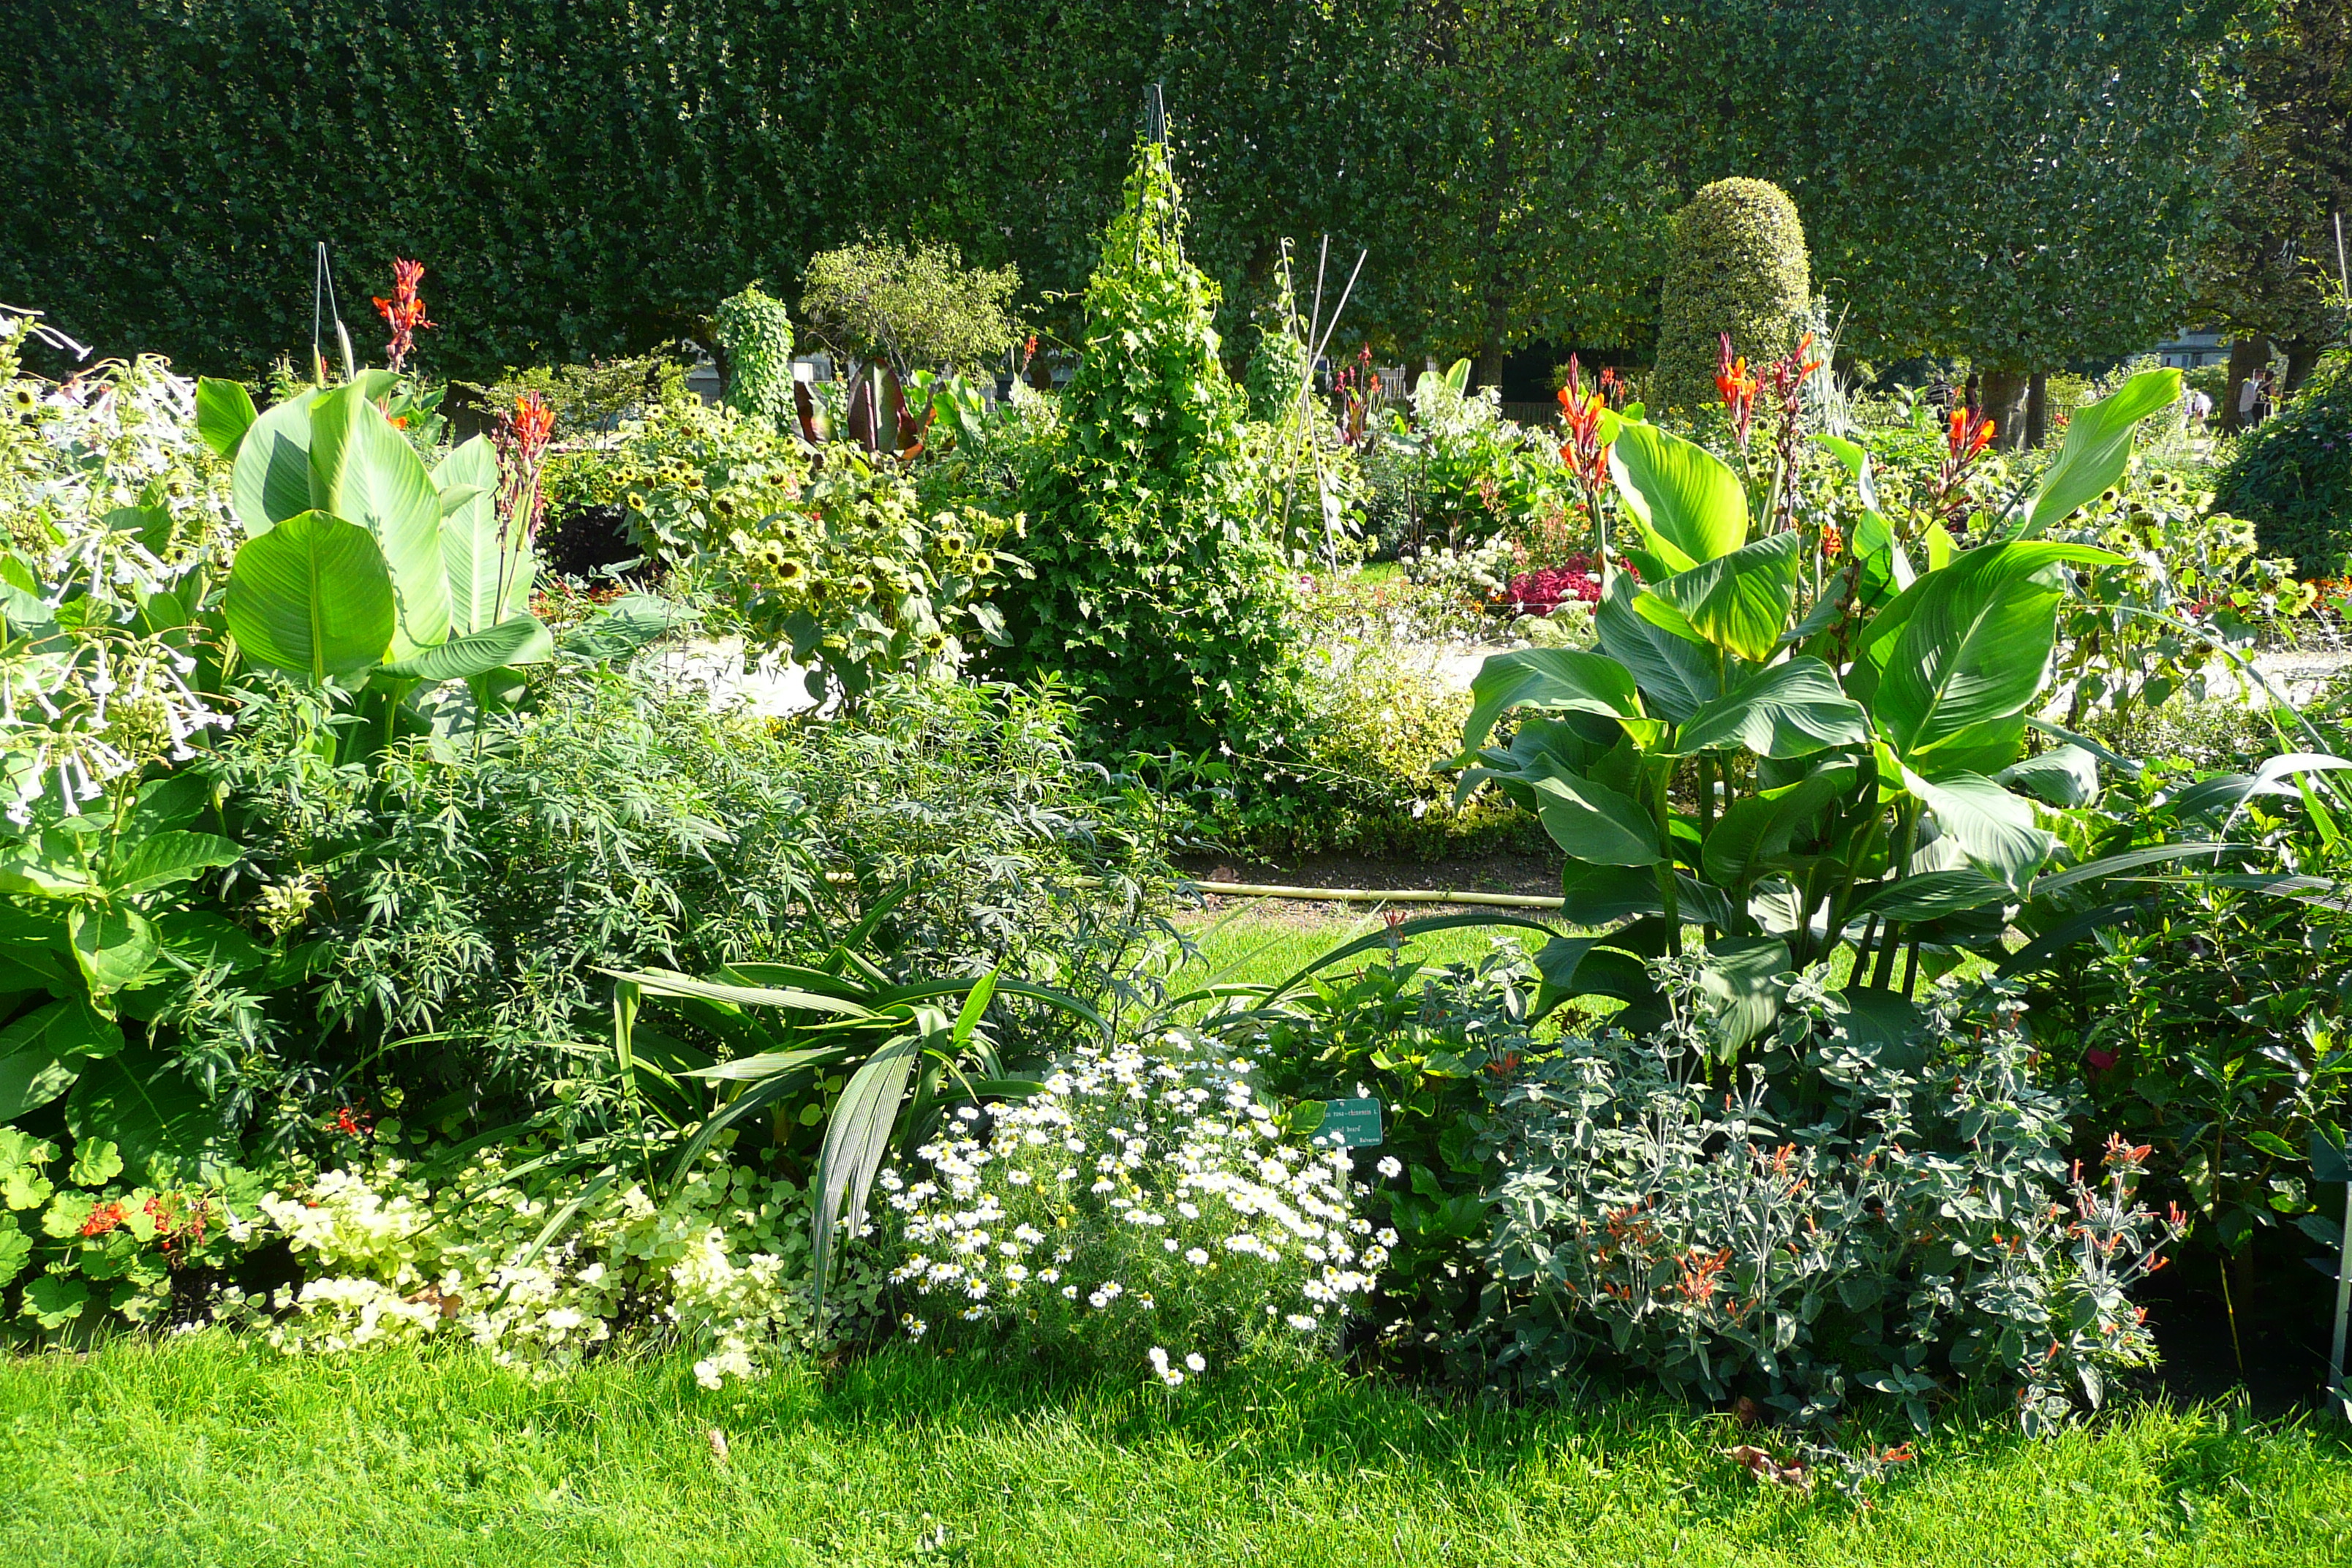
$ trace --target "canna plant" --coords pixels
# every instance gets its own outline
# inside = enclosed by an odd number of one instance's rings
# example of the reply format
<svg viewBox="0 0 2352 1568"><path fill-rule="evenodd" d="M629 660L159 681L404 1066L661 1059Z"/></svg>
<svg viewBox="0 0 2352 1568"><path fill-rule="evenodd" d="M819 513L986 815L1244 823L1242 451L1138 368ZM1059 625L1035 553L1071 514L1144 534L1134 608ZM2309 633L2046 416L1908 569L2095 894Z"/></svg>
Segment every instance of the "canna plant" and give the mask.
<svg viewBox="0 0 2352 1568"><path fill-rule="evenodd" d="M2024 742L2049 690L2058 610L2073 570L2116 563L2109 552L2041 536L2122 476L2137 422L2177 395L2178 373L2157 372L2084 411L2033 492L1983 525L1984 542L1964 551L1938 529L1920 564L1871 496L1866 458L1853 466L1864 504L1841 535L1833 571L1811 571L1804 531L1786 527L1754 536L1741 478L1705 449L1654 426L1610 415L1611 469L1633 535L1622 548L1641 580L1616 574L1595 612L1596 650L1530 649L1489 658L1476 678L1458 758L1460 795L1491 784L1536 815L1564 852L1567 915L1601 933L1555 938L1540 953L1544 1008L1578 996L1621 1000L1630 1028L1666 1017L1650 961L1685 953L1690 927L1713 1039L1727 1057L1773 1024L1787 975L1850 954L1845 1003L1888 1041L1916 1032L1911 994L1922 964L1995 944L2061 852L2035 806L2079 806L2098 788L2095 758L2074 743L2027 759ZM2058 872L2074 883L2128 866L2092 863Z"/></svg>

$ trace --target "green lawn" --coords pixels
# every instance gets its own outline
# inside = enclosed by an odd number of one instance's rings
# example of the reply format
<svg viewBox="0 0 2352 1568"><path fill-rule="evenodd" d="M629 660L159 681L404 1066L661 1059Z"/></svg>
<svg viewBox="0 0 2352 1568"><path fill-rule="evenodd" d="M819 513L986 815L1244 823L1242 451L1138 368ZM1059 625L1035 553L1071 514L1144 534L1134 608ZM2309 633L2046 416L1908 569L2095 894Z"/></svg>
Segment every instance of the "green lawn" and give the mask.
<svg viewBox="0 0 2352 1568"><path fill-rule="evenodd" d="M1022 1371L889 1352L826 1376L803 1372L716 1394L698 1390L682 1359L618 1359L537 1383L476 1352L299 1361L210 1333L163 1341L122 1340L89 1357L47 1356L0 1363L0 1535L12 1563L68 1565L598 1565L1135 1564L1771 1565L2312 1564L2347 1562L2352 1533L2352 1454L2332 1428L2234 1429L2212 1414L2142 1409L2036 1444L1991 1425L1962 1426L1928 1440L1870 1509L1758 1485L1717 1453L1737 1436L1725 1421L1626 1403L1485 1414L1326 1369L1185 1389L1055 1389Z"/></svg>

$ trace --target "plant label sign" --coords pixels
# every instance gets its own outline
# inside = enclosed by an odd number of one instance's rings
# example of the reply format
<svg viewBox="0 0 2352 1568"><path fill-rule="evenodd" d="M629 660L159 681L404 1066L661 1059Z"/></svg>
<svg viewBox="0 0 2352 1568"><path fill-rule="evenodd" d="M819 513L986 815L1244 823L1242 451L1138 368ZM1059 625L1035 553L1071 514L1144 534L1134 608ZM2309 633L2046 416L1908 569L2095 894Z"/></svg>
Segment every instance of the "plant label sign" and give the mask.
<svg viewBox="0 0 2352 1568"><path fill-rule="evenodd" d="M1325 1139L1330 1146L1346 1148L1376 1147L1381 1143L1383 1136L1381 1102L1375 1098L1353 1098L1325 1101L1323 1120L1317 1130L1317 1135Z"/></svg>

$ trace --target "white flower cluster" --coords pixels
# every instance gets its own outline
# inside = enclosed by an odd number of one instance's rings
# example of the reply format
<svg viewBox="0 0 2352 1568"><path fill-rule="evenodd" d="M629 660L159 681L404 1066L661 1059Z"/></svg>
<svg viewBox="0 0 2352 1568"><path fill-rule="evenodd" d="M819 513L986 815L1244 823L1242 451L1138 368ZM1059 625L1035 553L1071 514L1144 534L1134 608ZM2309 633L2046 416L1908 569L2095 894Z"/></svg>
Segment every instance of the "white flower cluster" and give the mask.
<svg viewBox="0 0 2352 1568"><path fill-rule="evenodd" d="M547 1367L567 1364L608 1338L621 1320L656 1321L707 1353L694 1367L704 1386L761 1375L776 1346L813 1346L817 1337L808 1271L808 1206L804 1189L714 1162L658 1203L642 1185L613 1186L593 1200L535 1257L530 1247L572 1191L533 1197L501 1183L496 1158L436 1191L415 1180L399 1160L322 1174L302 1190L263 1197L260 1210L310 1267L312 1278L266 1299L231 1296L219 1315L261 1326L269 1342L289 1352L335 1352L369 1344L460 1336L495 1351L498 1360ZM854 1304L857 1284L836 1280L835 1300Z"/></svg>
<svg viewBox="0 0 2352 1568"><path fill-rule="evenodd" d="M137 629L136 617L156 595L172 595L199 564L224 566L239 536L232 521L226 466L209 453L194 430L194 384L154 356L101 364L54 386L16 374L16 348L36 327L27 316L0 313L0 506L12 567L0 595L0 765L6 772L10 818L26 822L31 803L53 785L68 815L101 793L101 785L161 758L187 759L193 736L228 719L186 682L196 662L170 638ZM46 628L37 646L22 638L28 625Z"/></svg>
<svg viewBox="0 0 2352 1568"><path fill-rule="evenodd" d="M1367 1291L1387 1255L1351 1208L1349 1156L1295 1142L1252 1089L1248 1060L1218 1059L1171 1035L1151 1055L1139 1048L1083 1049L1034 1096L993 1108L992 1126L968 1109L947 1134L918 1152L929 1173L884 1173L880 1183L899 1220L905 1255L890 1279L938 1305L901 1318L911 1338L938 1328L1024 1336L1043 1351L1132 1366L1139 1360L1171 1388L1209 1365L1199 1348L1171 1361L1169 1341L1236 1350L1273 1336L1325 1344L1335 1334L1350 1297Z"/></svg>

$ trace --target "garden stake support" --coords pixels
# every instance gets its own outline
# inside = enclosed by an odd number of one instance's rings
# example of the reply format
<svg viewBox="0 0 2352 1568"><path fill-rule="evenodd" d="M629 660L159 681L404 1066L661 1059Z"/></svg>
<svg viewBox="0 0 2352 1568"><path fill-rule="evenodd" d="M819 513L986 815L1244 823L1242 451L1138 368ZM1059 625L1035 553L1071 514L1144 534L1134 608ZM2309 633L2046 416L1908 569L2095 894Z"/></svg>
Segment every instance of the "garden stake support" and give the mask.
<svg viewBox="0 0 2352 1568"><path fill-rule="evenodd" d="M1565 898L1530 895L1499 894L1446 889L1363 889L1201 881L1192 884L1202 892L1244 897L1273 898L1311 901L1423 903L1454 904L1559 910L1565 908Z"/></svg>

